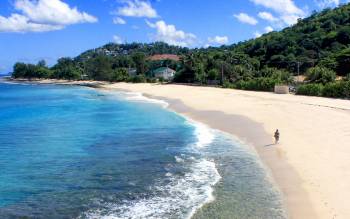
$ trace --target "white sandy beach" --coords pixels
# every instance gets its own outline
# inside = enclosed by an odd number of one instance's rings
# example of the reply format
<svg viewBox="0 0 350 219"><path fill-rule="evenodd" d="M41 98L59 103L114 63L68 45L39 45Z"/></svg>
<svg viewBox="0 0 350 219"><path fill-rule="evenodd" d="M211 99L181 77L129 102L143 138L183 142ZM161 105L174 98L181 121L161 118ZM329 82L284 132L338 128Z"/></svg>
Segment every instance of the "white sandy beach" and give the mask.
<svg viewBox="0 0 350 219"><path fill-rule="evenodd" d="M238 137L243 141L254 146L264 162L269 168L274 178L283 194L290 218L350 218L350 163L350 101L324 98L287 95L279 95L271 93L254 92L215 88L173 85L135 84L119 83L104 86L106 88L140 92L153 97L168 100L172 109L189 117L207 124L212 127L232 134ZM281 143L273 146L273 133L277 127L281 133Z"/></svg>

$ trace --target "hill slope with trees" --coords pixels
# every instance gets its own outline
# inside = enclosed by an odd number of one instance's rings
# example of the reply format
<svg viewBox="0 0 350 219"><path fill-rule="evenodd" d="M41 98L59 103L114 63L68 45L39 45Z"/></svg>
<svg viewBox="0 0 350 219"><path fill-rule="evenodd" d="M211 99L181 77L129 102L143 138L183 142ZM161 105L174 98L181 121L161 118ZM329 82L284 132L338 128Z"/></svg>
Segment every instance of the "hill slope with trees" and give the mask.
<svg viewBox="0 0 350 219"><path fill-rule="evenodd" d="M177 71L174 82L206 84L210 82L221 82L222 86L241 89L271 91L276 84L293 84L292 76L305 75L306 79L304 84L298 85L297 94L337 97L350 97L350 36L350 3L334 9L326 9L318 13L313 13L310 17L300 20L294 25L277 32L272 32L255 39L228 46L193 49L171 46L160 42L149 44L134 43L130 44L115 44L111 43L99 48L87 51L74 58L62 58L58 60L57 64L49 69L44 62L40 62L36 65L21 63L15 63L13 77L23 77L27 78L36 77L42 78L79 79L90 79L108 81L131 81L136 82L155 81L150 72L159 67L169 67ZM148 57L156 54L175 54L181 57L180 61L168 60L151 61ZM129 69L136 69L136 75L130 76Z"/></svg>

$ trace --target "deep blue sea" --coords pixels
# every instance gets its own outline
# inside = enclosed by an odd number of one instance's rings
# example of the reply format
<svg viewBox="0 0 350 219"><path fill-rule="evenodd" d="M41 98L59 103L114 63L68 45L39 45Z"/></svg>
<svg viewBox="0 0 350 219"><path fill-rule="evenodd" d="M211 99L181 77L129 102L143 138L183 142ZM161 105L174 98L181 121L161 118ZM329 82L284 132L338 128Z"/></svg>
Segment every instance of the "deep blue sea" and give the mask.
<svg viewBox="0 0 350 219"><path fill-rule="evenodd" d="M191 218L284 218L285 214L281 202L280 194L274 186L260 162L252 151L230 136L197 123L192 122L177 114L166 109L166 102L147 99L140 94L102 91L84 87L51 85L20 84L0 83L0 218Z"/></svg>

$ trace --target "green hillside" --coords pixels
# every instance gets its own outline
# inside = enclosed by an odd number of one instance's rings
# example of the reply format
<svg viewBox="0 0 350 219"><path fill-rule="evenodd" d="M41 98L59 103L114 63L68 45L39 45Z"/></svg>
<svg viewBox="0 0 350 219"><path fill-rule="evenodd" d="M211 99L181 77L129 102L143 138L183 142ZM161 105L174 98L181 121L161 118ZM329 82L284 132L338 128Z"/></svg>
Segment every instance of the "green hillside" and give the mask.
<svg viewBox="0 0 350 219"><path fill-rule="evenodd" d="M159 67L170 67L177 71L174 82L206 84L220 82L225 87L253 90L271 91L276 84L294 84L292 76L305 75L307 80L301 85L297 84L298 88L297 93L307 95L315 95L337 97L350 97L350 84L349 80L350 68L350 3L334 9L326 9L305 19L300 19L296 24L281 31L268 33L259 38L228 46L193 49L171 46L160 42L149 44L136 43L119 45L111 43L99 48L87 51L75 58L61 58L56 65L50 68L46 67L45 63L41 62L36 65L17 63L14 67L13 77L44 77L68 79L89 79L111 81L153 82L150 72ZM155 54L175 54L181 56L181 61L165 60L152 61L147 58ZM130 69L136 69L136 75L130 75Z"/></svg>
<svg viewBox="0 0 350 219"><path fill-rule="evenodd" d="M261 66L268 66L287 69L292 72L297 72L298 62L300 65L300 71L304 72L309 68L320 64L334 70L340 75L345 75L350 73L350 67L349 63L350 53L350 4L332 10L326 9L320 13L315 13L308 18L301 20L295 25L278 32L267 34L257 39L240 44L231 48L235 51L247 54L251 57L255 58L260 62Z"/></svg>

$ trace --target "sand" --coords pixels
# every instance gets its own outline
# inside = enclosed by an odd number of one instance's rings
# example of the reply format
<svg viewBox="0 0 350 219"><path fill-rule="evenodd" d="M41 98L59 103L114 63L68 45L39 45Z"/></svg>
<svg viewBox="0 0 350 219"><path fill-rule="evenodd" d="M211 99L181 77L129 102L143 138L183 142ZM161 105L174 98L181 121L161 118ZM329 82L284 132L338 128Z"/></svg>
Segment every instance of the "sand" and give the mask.
<svg viewBox="0 0 350 219"><path fill-rule="evenodd" d="M270 171L273 178L282 192L284 201L290 218L350 218L350 155L350 101L345 100L289 95L279 95L271 93L242 91L227 89L178 85L132 84L118 83L103 86L107 89L125 90L135 92L139 92L157 98L166 100L170 102L170 108L193 119L207 124L213 128L221 130L234 135L247 144L254 146L259 155ZM277 127L281 133L281 142L277 145L273 144L273 134Z"/></svg>

